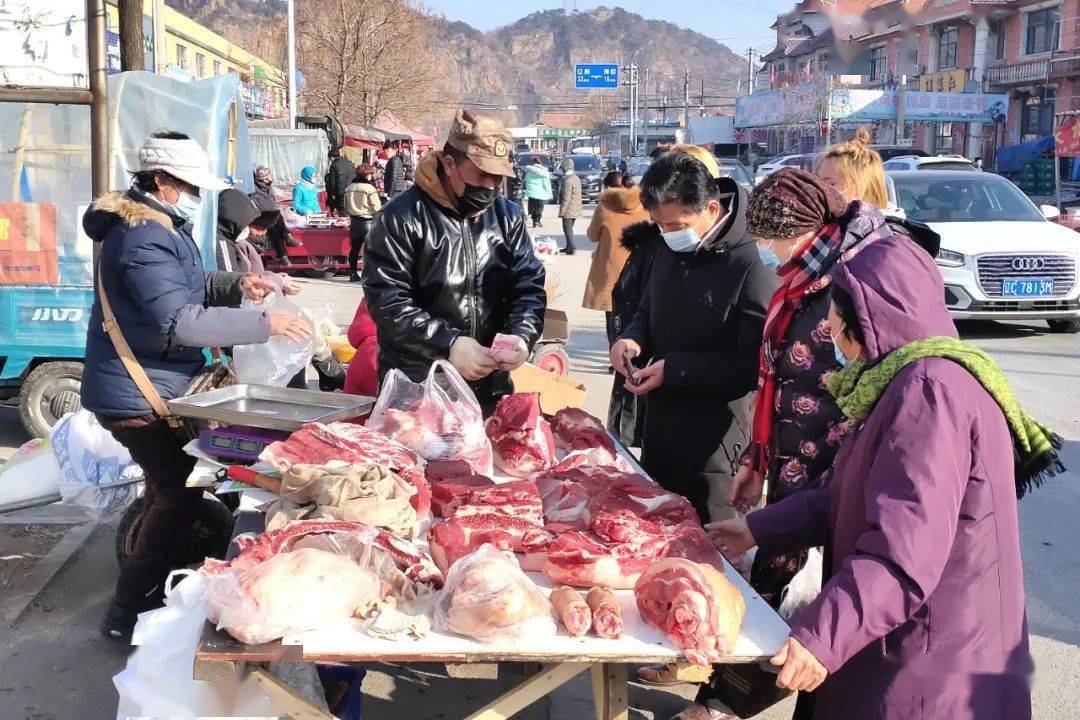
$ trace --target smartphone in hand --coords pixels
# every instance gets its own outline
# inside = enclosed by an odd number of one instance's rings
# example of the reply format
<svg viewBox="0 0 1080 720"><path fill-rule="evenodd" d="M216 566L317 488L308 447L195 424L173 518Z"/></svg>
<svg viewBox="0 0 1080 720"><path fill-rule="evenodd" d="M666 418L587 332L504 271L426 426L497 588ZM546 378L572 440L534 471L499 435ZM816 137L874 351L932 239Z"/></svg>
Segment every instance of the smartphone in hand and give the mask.
<svg viewBox="0 0 1080 720"><path fill-rule="evenodd" d="M623 353L623 361L628 373L628 378L631 384L632 385L636 386L640 384L640 380L637 373L637 368L632 363L632 359L628 351L624 350Z"/></svg>

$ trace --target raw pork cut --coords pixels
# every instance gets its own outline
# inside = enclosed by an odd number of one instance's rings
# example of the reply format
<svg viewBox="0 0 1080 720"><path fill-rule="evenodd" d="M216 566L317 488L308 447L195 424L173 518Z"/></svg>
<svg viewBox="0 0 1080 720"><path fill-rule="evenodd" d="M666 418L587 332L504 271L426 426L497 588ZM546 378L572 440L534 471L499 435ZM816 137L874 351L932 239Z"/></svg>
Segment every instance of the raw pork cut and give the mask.
<svg viewBox="0 0 1080 720"><path fill-rule="evenodd" d="M557 439L558 446L565 449L580 450L591 448L603 448L613 455L617 454L613 440L602 422L597 418L578 408L565 408L555 413L552 420L552 429Z"/></svg>
<svg viewBox="0 0 1080 720"><path fill-rule="evenodd" d="M549 637L555 634L557 629L552 618L552 607L542 592L521 570L512 554L500 551L490 546L485 546L456 563L447 578L447 583L436 607L435 621L437 630L453 632L487 642L513 640L525 637Z"/></svg>
<svg viewBox="0 0 1080 720"><path fill-rule="evenodd" d="M456 459L454 460L440 460L428 461L424 468L425 476L429 483L460 477L468 476L475 474L470 465L464 460Z"/></svg>
<svg viewBox="0 0 1080 720"><path fill-rule="evenodd" d="M557 536L565 532L576 530L574 526L556 523L552 523L542 527L530 528L523 533L520 543L519 562L523 570L530 572L541 572L546 561L548 548Z"/></svg>
<svg viewBox="0 0 1080 720"><path fill-rule="evenodd" d="M641 575L634 589L637 606L643 619L666 634L683 652L690 662L701 665L720 662L734 650L745 609L745 602L741 593L722 573L711 566L680 558L668 558L657 562Z"/></svg>
<svg viewBox="0 0 1080 720"><path fill-rule="evenodd" d="M280 553L291 551L305 540L314 536L326 536L333 547L346 554L355 554L362 548L375 547L385 551L410 580L438 588L442 586L443 575L429 555L415 544L359 522L334 520L302 520L292 522L280 529L255 535L240 535L235 540L240 552L233 560L227 562L206 558L201 571L206 575L222 573L230 569L241 571L249 569Z"/></svg>
<svg viewBox="0 0 1080 720"><path fill-rule="evenodd" d="M529 530L538 527L533 521L519 517L486 513L451 518L434 525L428 534L431 553L437 566L445 572L461 558L476 551L485 543L490 544L499 549L516 551L520 549L523 535Z"/></svg>
<svg viewBox="0 0 1080 720"><path fill-rule="evenodd" d="M573 450L551 468L552 472L592 467L603 467L614 468L620 472L629 473L633 472L633 467L623 456L604 447L591 447L586 449Z"/></svg>
<svg viewBox="0 0 1080 720"><path fill-rule="evenodd" d="M337 422L329 424L311 423L305 425L284 440L270 443L259 457L283 473L295 464L323 465L334 459L349 463L371 463L389 468L416 487L417 493L412 498L412 503L420 518L426 518L430 512L430 491L423 472L424 460L414 451L376 431L354 423Z"/></svg>
<svg viewBox="0 0 1080 720"><path fill-rule="evenodd" d="M490 487L495 485L493 480L485 476L468 474L468 475L431 480L432 507L436 515L445 518L452 516L453 512L460 503L459 499L475 489L485 487Z"/></svg>
<svg viewBox="0 0 1080 720"><path fill-rule="evenodd" d="M610 485L607 489L591 498L588 505L590 514L603 510L627 510L643 519L660 520L675 524L683 522L700 523L697 513L685 497L666 491L657 484L642 484L635 480L621 479Z"/></svg>
<svg viewBox="0 0 1080 720"><path fill-rule="evenodd" d="M480 487L471 488L449 502L446 506L450 517L461 517L480 514L494 514L511 516L527 520L538 527L544 524L542 503L535 483L525 480L521 480Z"/></svg>
<svg viewBox="0 0 1080 720"><path fill-rule="evenodd" d="M562 586L551 593L550 600L561 622L569 635L573 637L577 637L585 635L592 625L592 614L589 606L577 590L568 586Z"/></svg>
<svg viewBox="0 0 1080 720"><path fill-rule="evenodd" d="M612 592L598 587L590 590L587 596L587 603L592 616L592 624L598 636L602 638L614 639L620 637L623 631L623 622L621 604Z"/></svg>
<svg viewBox="0 0 1080 720"><path fill-rule="evenodd" d="M495 451L495 463L507 474L518 477L529 477L552 466L555 462L555 443L549 423L545 420L541 412L538 393L515 393L501 397L492 416L487 422L486 431Z"/></svg>
<svg viewBox="0 0 1080 720"><path fill-rule="evenodd" d="M315 549L305 548L278 554L245 570L212 575L207 578L207 610L209 619L242 643L256 644L270 642L285 635L331 625L365 611L382 598L381 581L374 573L361 567L344 555Z"/></svg>
<svg viewBox="0 0 1080 720"><path fill-rule="evenodd" d="M494 338L490 349L492 358L498 363L516 363L519 358L519 353L521 345L521 339L517 336L500 333L497 333Z"/></svg>
<svg viewBox="0 0 1080 720"><path fill-rule="evenodd" d="M724 567L721 555L700 525L695 522L688 521L675 525L661 526L669 539L663 556L669 558L681 558L710 565L723 572Z"/></svg>
<svg viewBox="0 0 1080 720"><path fill-rule="evenodd" d="M661 556L667 545L667 538L657 524L639 518L627 511L623 510L615 513L597 512L590 522L591 532L569 531L558 535L548 548L548 559L543 568L544 574L554 581L578 587L632 588L642 572Z"/></svg>

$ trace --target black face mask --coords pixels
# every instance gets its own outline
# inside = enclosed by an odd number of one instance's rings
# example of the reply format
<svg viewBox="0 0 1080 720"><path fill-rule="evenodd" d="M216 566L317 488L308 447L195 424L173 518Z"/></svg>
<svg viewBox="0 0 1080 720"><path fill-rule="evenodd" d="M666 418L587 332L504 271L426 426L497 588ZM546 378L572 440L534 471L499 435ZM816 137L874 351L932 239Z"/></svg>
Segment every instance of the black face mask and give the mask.
<svg viewBox="0 0 1080 720"><path fill-rule="evenodd" d="M458 198L456 204L458 209L463 215L471 217L484 211L494 203L499 194L498 189L466 184L464 191Z"/></svg>

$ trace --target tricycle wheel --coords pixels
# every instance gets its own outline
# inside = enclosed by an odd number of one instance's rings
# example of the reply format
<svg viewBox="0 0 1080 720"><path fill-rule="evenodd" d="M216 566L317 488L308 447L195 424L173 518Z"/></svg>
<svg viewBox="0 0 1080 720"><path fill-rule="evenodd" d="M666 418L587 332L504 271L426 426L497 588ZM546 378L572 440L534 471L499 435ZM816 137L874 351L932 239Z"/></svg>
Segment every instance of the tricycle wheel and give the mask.
<svg viewBox="0 0 1080 720"><path fill-rule="evenodd" d="M547 344L536 346L529 361L542 369L560 376L564 376L568 374L570 366L570 359L561 344Z"/></svg>
<svg viewBox="0 0 1080 720"><path fill-rule="evenodd" d="M331 256L310 256L309 260L311 268L303 270L305 276L316 279L329 279L333 277L337 274L339 267L337 260Z"/></svg>
<svg viewBox="0 0 1080 720"><path fill-rule="evenodd" d="M66 361L64 362L46 362L33 369L22 384L19 402L19 414L22 425L30 436L43 438L48 436L52 428L63 415L79 410L81 406L80 394L83 371L83 363Z"/></svg>
<svg viewBox="0 0 1080 720"><path fill-rule="evenodd" d="M205 493L201 500L195 524L189 536L190 544L185 553L186 560L185 564L200 562L208 557L224 559L232 535L234 520L232 513L216 496ZM124 563L133 553L141 528L148 500L144 494L128 507L118 524L115 545L115 553L118 566L122 567Z"/></svg>

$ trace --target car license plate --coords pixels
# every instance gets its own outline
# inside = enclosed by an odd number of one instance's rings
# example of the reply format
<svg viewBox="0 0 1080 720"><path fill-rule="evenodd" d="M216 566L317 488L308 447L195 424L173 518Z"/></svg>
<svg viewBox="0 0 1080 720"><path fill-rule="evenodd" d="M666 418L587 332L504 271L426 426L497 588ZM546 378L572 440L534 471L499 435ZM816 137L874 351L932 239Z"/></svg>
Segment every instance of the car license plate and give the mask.
<svg viewBox="0 0 1080 720"><path fill-rule="evenodd" d="M1004 278L1003 281L1002 296L1007 297L1052 297L1054 291L1052 278Z"/></svg>

